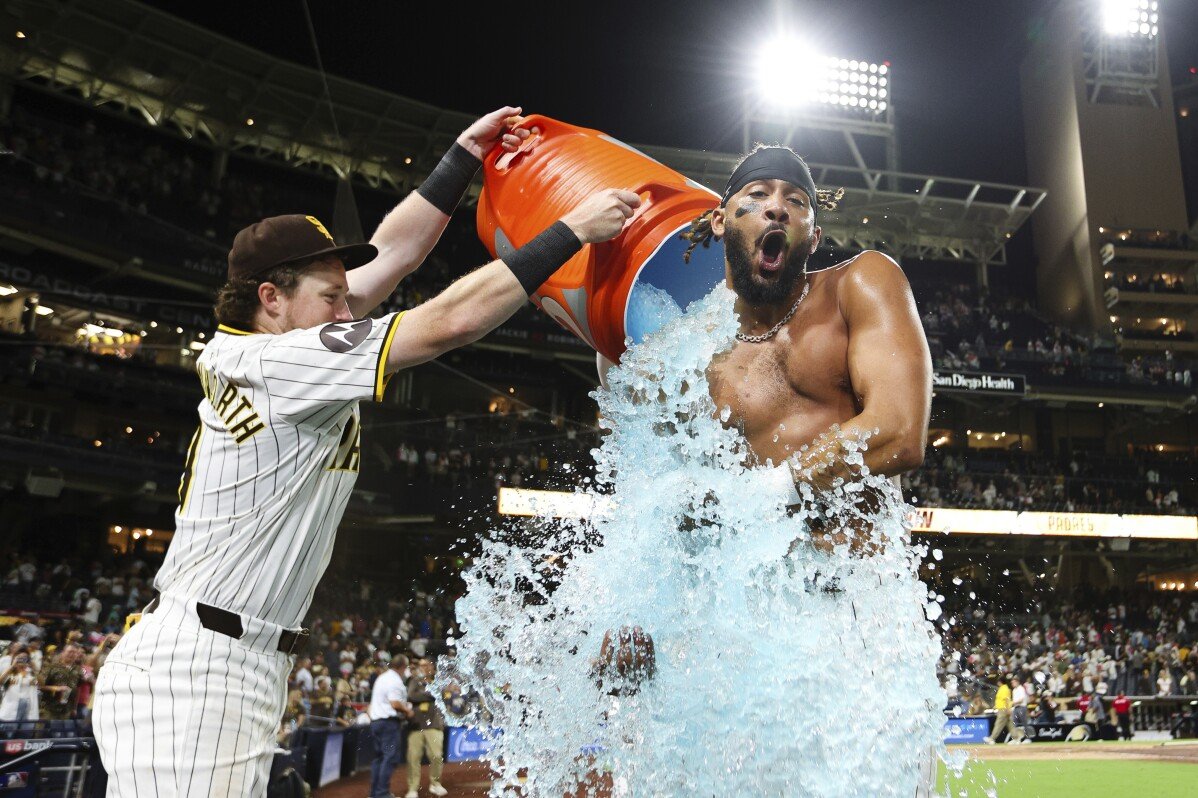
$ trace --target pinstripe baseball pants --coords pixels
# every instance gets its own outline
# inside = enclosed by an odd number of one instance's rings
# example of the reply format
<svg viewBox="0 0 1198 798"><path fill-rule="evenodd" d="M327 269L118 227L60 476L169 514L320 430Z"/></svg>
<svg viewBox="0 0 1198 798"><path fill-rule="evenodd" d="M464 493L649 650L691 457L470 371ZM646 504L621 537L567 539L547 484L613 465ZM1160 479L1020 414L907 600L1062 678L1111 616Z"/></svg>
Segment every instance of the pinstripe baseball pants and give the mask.
<svg viewBox="0 0 1198 798"><path fill-rule="evenodd" d="M94 704L93 727L102 761L109 776L108 798L240 796L265 796L276 741L275 735L285 704L287 675L291 666L291 656L276 650L281 627L241 615L245 634L238 640L202 627L192 601L163 595L154 613L144 616L115 647L98 674Z"/></svg>

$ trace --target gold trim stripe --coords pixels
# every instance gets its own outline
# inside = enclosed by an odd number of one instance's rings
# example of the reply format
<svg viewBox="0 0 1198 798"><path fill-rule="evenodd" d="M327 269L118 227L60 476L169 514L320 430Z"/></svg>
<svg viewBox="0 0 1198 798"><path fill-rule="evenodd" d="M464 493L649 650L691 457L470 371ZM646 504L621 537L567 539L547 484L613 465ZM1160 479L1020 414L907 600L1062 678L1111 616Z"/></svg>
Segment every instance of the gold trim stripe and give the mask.
<svg viewBox="0 0 1198 798"><path fill-rule="evenodd" d="M374 396L374 402L381 402L387 381L386 368L387 358L399 323L406 311L399 311L392 319L385 335L385 339L381 347L376 367L376 374Z"/></svg>

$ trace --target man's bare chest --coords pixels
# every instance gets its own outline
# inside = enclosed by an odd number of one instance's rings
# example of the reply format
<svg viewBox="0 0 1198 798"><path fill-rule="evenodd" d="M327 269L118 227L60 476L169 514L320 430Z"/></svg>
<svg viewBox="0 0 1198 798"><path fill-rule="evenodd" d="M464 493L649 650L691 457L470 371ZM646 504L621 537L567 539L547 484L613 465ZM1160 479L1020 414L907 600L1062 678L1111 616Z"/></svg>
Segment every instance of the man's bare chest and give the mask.
<svg viewBox="0 0 1198 798"><path fill-rule="evenodd" d="M715 405L721 411L730 410L726 423L740 430L757 454L764 457L785 453L788 446L796 447L812 439L831 424L843 421L855 415L855 403L848 368L848 338L832 325L799 327L780 333L778 338L761 344L738 343L730 350L715 358L708 370L708 381Z"/></svg>

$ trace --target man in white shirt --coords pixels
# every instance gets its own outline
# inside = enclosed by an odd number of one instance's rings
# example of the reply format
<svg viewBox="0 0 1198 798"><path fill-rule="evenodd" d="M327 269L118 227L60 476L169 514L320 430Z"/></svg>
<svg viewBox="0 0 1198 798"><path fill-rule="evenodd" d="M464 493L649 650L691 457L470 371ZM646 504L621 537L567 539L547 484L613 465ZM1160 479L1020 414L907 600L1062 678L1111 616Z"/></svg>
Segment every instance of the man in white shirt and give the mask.
<svg viewBox="0 0 1198 798"><path fill-rule="evenodd" d="M406 684L408 660L405 655L393 651L388 668L374 681L368 712L371 721L370 728L376 749L376 756L371 766L371 779L370 798L396 798L389 789L392 775L399 761L399 752L402 723L414 713L407 699Z"/></svg>
<svg viewBox="0 0 1198 798"><path fill-rule="evenodd" d="M296 686L300 689L301 693L306 697L312 692L314 684L313 681L313 676L309 668L310 662L310 658L305 656L300 658L297 663L295 677Z"/></svg>
<svg viewBox="0 0 1198 798"><path fill-rule="evenodd" d="M84 604L82 616L82 619L89 629L93 629L99 624L100 614L102 610L102 603L99 598L93 595L88 597Z"/></svg>
<svg viewBox="0 0 1198 798"><path fill-rule="evenodd" d="M1026 735L1026 728L1028 721L1028 694L1026 689L1019 678L1015 677L1012 681L1012 692L1011 696L1012 708L1012 730L1010 742L1015 743L1030 742Z"/></svg>

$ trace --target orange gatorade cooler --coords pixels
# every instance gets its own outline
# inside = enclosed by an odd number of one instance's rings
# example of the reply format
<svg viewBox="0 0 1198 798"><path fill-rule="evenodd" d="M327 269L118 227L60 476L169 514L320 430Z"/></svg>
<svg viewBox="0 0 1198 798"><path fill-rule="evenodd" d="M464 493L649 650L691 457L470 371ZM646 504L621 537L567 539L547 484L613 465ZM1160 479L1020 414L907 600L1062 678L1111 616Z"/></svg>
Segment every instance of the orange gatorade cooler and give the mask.
<svg viewBox="0 0 1198 798"><path fill-rule="evenodd" d="M515 153L494 149L484 161L484 187L478 203L477 227L480 238L493 255L501 258L530 240L597 190L619 188L636 192L643 201L623 233L610 242L585 246L530 297L544 312L614 362L626 349L625 339L638 342L676 316L724 279L723 248L696 248L689 263L682 261L688 242L679 237L696 217L719 204L717 194L627 145L599 131L574 126L540 115L528 116L519 124L533 133Z"/></svg>

